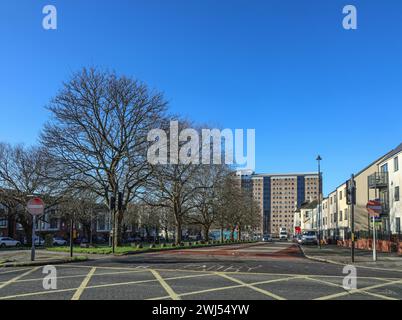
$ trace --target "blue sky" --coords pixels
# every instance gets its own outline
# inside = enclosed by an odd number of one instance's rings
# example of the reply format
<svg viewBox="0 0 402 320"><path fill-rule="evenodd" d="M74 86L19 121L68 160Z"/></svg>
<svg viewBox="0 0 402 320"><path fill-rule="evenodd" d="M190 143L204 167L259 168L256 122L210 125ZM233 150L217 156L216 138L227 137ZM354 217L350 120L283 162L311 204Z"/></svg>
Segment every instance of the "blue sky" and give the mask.
<svg viewBox="0 0 402 320"><path fill-rule="evenodd" d="M164 92L172 112L183 114L199 122L229 128L256 128L256 168L258 172L316 171L316 156L318 152L323 156L324 192L328 192L373 160L402 142L402 2L398 0L339 1L335 0L182 0L1 0L0 5L0 32L2 44L0 52L0 142L36 144L41 127L49 115L44 107L71 73L85 66L96 65L135 77ZM58 12L58 31L42 30L42 7L48 4L56 5ZM342 7L353 3L358 9L358 30L347 31L342 28Z"/></svg>

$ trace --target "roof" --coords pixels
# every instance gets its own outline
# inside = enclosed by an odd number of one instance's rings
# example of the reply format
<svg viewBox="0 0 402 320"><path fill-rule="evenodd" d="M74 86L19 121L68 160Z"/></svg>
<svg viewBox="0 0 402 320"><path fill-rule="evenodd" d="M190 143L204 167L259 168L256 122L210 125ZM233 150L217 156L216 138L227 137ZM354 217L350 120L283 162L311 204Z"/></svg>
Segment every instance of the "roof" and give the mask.
<svg viewBox="0 0 402 320"><path fill-rule="evenodd" d="M306 202L301 205L300 208L301 209L313 209L317 207L318 203L318 202L319 201L315 200L311 202Z"/></svg>
<svg viewBox="0 0 402 320"><path fill-rule="evenodd" d="M393 149L384 155L383 155L375 160L376 161L373 161L368 165L361 170L356 173L355 176L356 177L363 173L365 171L372 166L376 164L386 160L398 153L402 151L402 143L401 143L394 149ZM328 194L331 194L337 191L338 188L342 187L345 183L345 181L343 182L335 188L336 189ZM350 178L351 177L347 178L350 179Z"/></svg>
<svg viewBox="0 0 402 320"><path fill-rule="evenodd" d="M394 149L386 155L385 156L382 160L383 161L385 161L399 153L402 152L402 143L400 144Z"/></svg>
<svg viewBox="0 0 402 320"><path fill-rule="evenodd" d="M279 177L300 176L308 176L312 175L314 176L318 176L318 172L295 172L291 173L275 173L257 174L253 174L253 177Z"/></svg>

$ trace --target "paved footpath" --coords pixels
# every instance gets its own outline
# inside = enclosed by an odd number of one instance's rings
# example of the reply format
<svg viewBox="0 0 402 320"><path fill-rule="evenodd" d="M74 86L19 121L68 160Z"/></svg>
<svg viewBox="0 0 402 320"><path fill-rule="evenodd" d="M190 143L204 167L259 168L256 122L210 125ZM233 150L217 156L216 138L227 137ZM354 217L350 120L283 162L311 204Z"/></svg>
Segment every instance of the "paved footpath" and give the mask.
<svg viewBox="0 0 402 320"><path fill-rule="evenodd" d="M373 262L373 256L372 251L356 249L355 252L355 261L354 265L361 267L370 268L382 269L399 270L402 274L402 256L395 253L387 253L377 252L377 261ZM351 249L333 245L327 245L320 248L316 246L303 246L302 250L307 257L321 261L326 261L332 263L347 264L351 264Z"/></svg>
<svg viewBox="0 0 402 320"><path fill-rule="evenodd" d="M0 250L0 262L7 262L26 263L30 262L31 256L31 249L20 249L16 250ZM56 260L61 258L65 258L69 257L69 253L59 252L55 252L47 251L43 249L36 249L35 256L37 261L47 261Z"/></svg>
<svg viewBox="0 0 402 320"><path fill-rule="evenodd" d="M402 299L402 274L397 271L361 269L357 267L357 289L347 291L343 286L344 277L343 266L309 260L304 257L298 247L291 243L263 243L256 245L239 245L222 248L203 248L191 250L178 250L93 260L80 263L56 266L57 274L57 289L48 290L43 287L43 267L9 268L0 269L0 300L36 299L57 300L101 300L112 299L135 300L203 300L207 299L238 300L274 300L297 299L304 300L317 299L326 300L337 299L346 300L355 299L398 300Z"/></svg>

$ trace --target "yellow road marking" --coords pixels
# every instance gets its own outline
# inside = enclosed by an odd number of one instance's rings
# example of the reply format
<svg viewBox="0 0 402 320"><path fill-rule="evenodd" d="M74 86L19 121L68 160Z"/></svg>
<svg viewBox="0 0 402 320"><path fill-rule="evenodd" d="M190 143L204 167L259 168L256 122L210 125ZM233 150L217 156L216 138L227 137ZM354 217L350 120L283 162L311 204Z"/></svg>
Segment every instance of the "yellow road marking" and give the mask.
<svg viewBox="0 0 402 320"><path fill-rule="evenodd" d="M180 297L199 294L225 290L245 287L248 285L246 284L239 284L237 285L227 286L223 287L207 289L202 290L198 291L187 292L185 293L179 294ZM256 285L265 284L277 282L286 281L299 278L300 277L288 277L284 278L274 279L268 280L255 282L248 284L253 286ZM169 298L169 296L165 296L163 297L159 297L147 299L148 300L160 300L164 299Z"/></svg>
<svg viewBox="0 0 402 320"><path fill-rule="evenodd" d="M107 272L94 274L93 277L95 277L107 275L116 275L123 274L140 273L147 272L150 270L132 270L132 271L112 272ZM58 280L60 279L64 279L81 278L87 276L87 273L83 274L66 276L60 276L54 278ZM15 282L17 283L28 282L43 281L43 278L32 278L28 279L24 279L16 281ZM1 285L4 282L0 282ZM53 278L48 278L51 279Z"/></svg>
<svg viewBox="0 0 402 320"><path fill-rule="evenodd" d="M20 294L7 296L0 297L0 300L7 300L17 298L27 297L39 295L43 295L48 294L66 292L75 291L79 288L70 288L68 289L49 290L45 291L37 292Z"/></svg>
<svg viewBox="0 0 402 320"><path fill-rule="evenodd" d="M50 290L35 292L28 293L13 295L0 297L0 300L4 300L22 297L26 297L33 296L50 294L55 293L67 292L71 291L75 291L79 288L68 288L70 289ZM142 284L144 283L157 282L157 279L149 279L147 280L140 280L128 282L118 283L105 284L99 285L87 286L86 289L92 289L109 287L125 285ZM194 275L175 277L167 278L164 280L174 280L186 278L192 278L206 276L210 276L210 274L196 274L198 275ZM171 296L167 296L168 299Z"/></svg>
<svg viewBox="0 0 402 320"><path fill-rule="evenodd" d="M126 282L117 283L98 285L88 286L87 289L92 289L108 287L126 285L139 284L143 283L152 282L156 282L159 280L155 279L150 279L146 280L141 280ZM203 274L205 275L200 275L182 276L178 277L166 278L163 280L174 280L186 278L191 278L204 276L208 276L211 274Z"/></svg>
<svg viewBox="0 0 402 320"><path fill-rule="evenodd" d="M90 270L90 271L82 282L81 284L73 296L71 300L79 300L83 292L87 286L89 282L96 270L96 268L95 267Z"/></svg>
<svg viewBox="0 0 402 320"><path fill-rule="evenodd" d="M239 284L243 285L246 287L263 294L268 296L277 300L286 300L286 299L273 293L263 289L256 287L255 287L252 285L244 282L240 280L229 276L223 273L217 272L215 272L215 274L232 281Z"/></svg>
<svg viewBox="0 0 402 320"><path fill-rule="evenodd" d="M339 276L333 275L320 275L298 274L286 274L276 273L254 272L249 272L243 271L245 272L235 271L225 271L225 274L253 275L281 276L286 276L290 277L297 276L295 277L313 276L318 278L322 277L327 278L345 278L341 275ZM199 273L212 272L214 271L204 270L178 269L169 269L153 268L151 269L159 272L165 272L163 271L172 272L178 272ZM127 270L139 270L138 268L122 267L98 267L97 265L96 269ZM361 275L360 279L371 279L389 281L400 279L400 278L389 278L367 277L369 276L362 277ZM72 265L60 265L59 267L90 268L94 266ZM143 271L148 270L151 268L144 268Z"/></svg>
<svg viewBox="0 0 402 320"><path fill-rule="evenodd" d="M6 274L13 273L17 272L32 269L30 268L23 268L19 269L11 270L8 271L0 272L0 275Z"/></svg>
<svg viewBox="0 0 402 320"><path fill-rule="evenodd" d="M315 279L311 277L305 277L305 281L306 280L314 281L326 284L332 286L338 287L344 289L342 290L346 290L343 286L339 284L335 284L321 279ZM362 291L362 293L380 298L388 300L398 300L398 299L375 293Z"/></svg>
<svg viewBox="0 0 402 320"><path fill-rule="evenodd" d="M172 300L181 300L181 299L167 283L160 275L157 271L150 269L151 272L159 282L161 285L169 295L170 296Z"/></svg>
<svg viewBox="0 0 402 320"><path fill-rule="evenodd" d="M402 283L402 280L397 280L399 281L391 281L386 283L374 285L366 287L359 289L355 289L348 291L336 294L330 295L325 296L314 299L315 300L326 300L340 297L351 294L360 293L367 293L368 290L376 289L394 284Z"/></svg>
<svg viewBox="0 0 402 320"><path fill-rule="evenodd" d="M113 272L109 273L105 272L104 274L137 273L150 271L174 272L180 272L195 273L195 275L181 276L161 279L167 284L165 280L170 280L208 276L220 273L227 275L236 274L267 276L286 276L286 278L276 279L256 282L248 284L247 283L219 288L216 288L179 294L174 293L177 297L210 292L224 290L234 288L238 288L280 281L285 281L298 278L326 283L327 285L339 286L335 284L324 280L316 279L321 277L334 278L343 278L343 276L311 275L283 274L248 272L211 272L199 270L167 269L134 268L106 267L99 267L99 269L110 270L127 270L127 272ZM401 283L400 278L358 277L362 279L375 279L388 282L381 284L375 285L352 291L343 292L338 294L316 298L319 299L330 299L354 293L360 293L374 296L385 299L396 299L394 298L365 291L394 284ZM10 296L0 297L0 300L54 293L61 292L77 291L78 288L69 288L71 289L54 290L14 295ZM159 279L154 279L150 280L144 280L128 282L107 284L90 286L85 286L85 289L89 289L125 285L136 284L159 281ZM37 267L4 283L0 283L0 288L4 287L9 284L16 282L35 281L40 279L27 279L19 280L23 277L31 273L40 267ZM98 267L88 266L57 266L60 267L92 268L90 272L95 268L98 269ZM169 294L169 296L154 298L149 300L158 300L173 297ZM86 275L76 275L72 276L66 276L62 278L73 277L82 277ZM27 269L20 269L7 272L16 272ZM95 276L103 274L95 274ZM397 282L393 280L398 279Z"/></svg>
<svg viewBox="0 0 402 320"><path fill-rule="evenodd" d="M0 285L0 289L2 289L7 286L15 282L21 278L28 275L33 272L39 269L39 267L36 267L26 272L11 279L7 281Z"/></svg>

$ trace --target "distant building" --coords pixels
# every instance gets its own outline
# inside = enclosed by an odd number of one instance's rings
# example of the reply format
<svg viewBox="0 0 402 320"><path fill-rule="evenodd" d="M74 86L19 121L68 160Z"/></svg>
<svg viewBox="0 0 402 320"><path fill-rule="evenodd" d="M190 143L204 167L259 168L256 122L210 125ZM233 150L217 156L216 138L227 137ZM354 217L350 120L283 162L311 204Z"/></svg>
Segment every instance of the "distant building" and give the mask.
<svg viewBox="0 0 402 320"><path fill-rule="evenodd" d="M304 202L317 200L319 191L318 182L318 173L295 173L273 174L256 174L249 172L237 173L241 187L244 191L249 192L260 205L261 214L260 233L269 233L275 235L279 234L279 228L285 227L290 235L295 232L294 227L294 213Z"/></svg>

